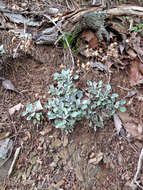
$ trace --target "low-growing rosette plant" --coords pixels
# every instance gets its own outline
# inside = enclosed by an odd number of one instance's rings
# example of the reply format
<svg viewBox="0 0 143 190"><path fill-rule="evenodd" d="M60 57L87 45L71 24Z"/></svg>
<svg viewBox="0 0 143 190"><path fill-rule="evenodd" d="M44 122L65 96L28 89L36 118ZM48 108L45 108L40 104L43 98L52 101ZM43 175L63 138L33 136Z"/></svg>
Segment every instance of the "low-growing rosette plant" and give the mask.
<svg viewBox="0 0 143 190"><path fill-rule="evenodd" d="M46 108L47 112L48 119L53 121L55 127L61 129L62 131L67 133L72 132L77 121L79 121L83 119L87 119L89 126L93 127L96 132L97 127L104 127L104 121L105 121L113 116L117 110L122 112L126 111L126 107L122 106L127 102L124 100L117 101L118 95L117 93L112 93L111 84L104 85L101 80L97 82L87 81L87 87L82 90L77 89L74 81L79 79L79 75L72 75L70 70L62 70L61 73L54 73L53 77L55 81L53 85L52 83L48 92L50 97L47 103L44 107ZM28 120L32 120L34 124L38 124L43 118L42 111L43 108L39 100L34 103L26 105L26 109L22 114L22 116L27 116L26 119Z"/></svg>
<svg viewBox="0 0 143 190"><path fill-rule="evenodd" d="M62 70L61 74L57 73L54 74L54 80L58 81L56 86L52 85L50 85L50 88L49 93L51 96L52 97L48 99L48 103L44 106L48 109L48 117L50 120L54 120L54 126L57 128L59 128L66 132L68 132L72 131L76 121L78 121L82 119L86 114L86 107L83 109L81 109L82 105L83 92L75 87L75 85L72 80L73 78L71 74L70 70ZM78 79L78 75L75 75L74 78L77 79Z"/></svg>
<svg viewBox="0 0 143 190"><path fill-rule="evenodd" d="M116 93L112 93L111 85L109 84L108 83L105 87L103 84L102 80L98 81L100 82L95 82L89 81L87 82L86 95L91 102L92 103L88 104L86 118L87 118L89 122L89 126L93 126L96 131L97 127L103 127L104 125L104 120L105 120L112 117L114 113L118 110L122 112L126 111L126 109L123 105L127 102L125 100L117 101L116 102L116 97L117 99L119 95Z"/></svg>
<svg viewBox="0 0 143 190"><path fill-rule="evenodd" d="M66 132L71 132L73 129L76 122L85 118L89 121L89 126L93 126L96 131L96 127L104 127L104 120L111 117L117 110L122 111L122 112L127 110L123 105L127 102L124 101L126 100L116 101L118 94L116 93L112 93L111 84L104 86L102 81L97 82L87 81L87 88L82 91L77 89L73 81L74 80L78 80L79 76L77 75L72 76L70 70L62 70L62 73L54 73L54 80L56 81L56 85L50 85L49 93L52 97L48 99L48 103L44 106L47 108L48 112L47 114L49 119L54 121L54 126Z"/></svg>

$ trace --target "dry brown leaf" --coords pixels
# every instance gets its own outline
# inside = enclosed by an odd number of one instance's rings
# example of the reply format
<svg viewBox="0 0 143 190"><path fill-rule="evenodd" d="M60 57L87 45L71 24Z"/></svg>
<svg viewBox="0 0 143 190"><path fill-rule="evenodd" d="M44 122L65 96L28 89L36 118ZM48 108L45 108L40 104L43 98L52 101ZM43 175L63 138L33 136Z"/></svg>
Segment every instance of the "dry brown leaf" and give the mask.
<svg viewBox="0 0 143 190"><path fill-rule="evenodd" d="M139 140L143 140L143 125L139 123L139 121L137 117L132 117L128 114L130 113L123 113L119 112L118 114L123 123L124 128L131 136L132 137Z"/></svg>
<svg viewBox="0 0 143 190"><path fill-rule="evenodd" d="M143 63L140 62L138 66L139 70L143 76Z"/></svg>
<svg viewBox="0 0 143 190"><path fill-rule="evenodd" d="M82 38L84 38L84 40L88 41L87 42L91 41L94 37L95 36L93 32L90 30L86 30L88 31L84 31L82 34Z"/></svg>
<svg viewBox="0 0 143 190"><path fill-rule="evenodd" d="M131 61L129 76L130 84L131 86L135 86L135 85L143 83L143 77L139 70L139 60L135 60Z"/></svg>
<svg viewBox="0 0 143 190"><path fill-rule="evenodd" d="M143 48L140 46L142 46L141 43L142 41L140 36L137 36L137 33L132 33L131 36L130 40L128 44L129 44L131 48L133 48L138 55L138 56L142 57L143 55Z"/></svg>
<svg viewBox="0 0 143 190"><path fill-rule="evenodd" d="M99 46L98 39L95 34L95 33L90 30L88 30L82 33L82 38L86 41L88 42L89 48L95 49L96 48Z"/></svg>
<svg viewBox="0 0 143 190"><path fill-rule="evenodd" d="M125 122L124 127L126 130L131 136L132 137L139 140L143 140L143 135L142 130L143 132L143 126L140 124L138 124L133 121L131 123L131 121L126 123Z"/></svg>
<svg viewBox="0 0 143 190"><path fill-rule="evenodd" d="M16 105L9 109L9 114L12 115L17 111L18 111L25 106L20 103Z"/></svg>
<svg viewBox="0 0 143 190"><path fill-rule="evenodd" d="M121 129L122 129L122 123L118 115L116 114L113 115L114 120L114 124L117 132L117 134L119 134Z"/></svg>
<svg viewBox="0 0 143 190"><path fill-rule="evenodd" d="M14 86L12 82L9 80L6 79L2 81L2 85L4 89L13 91L19 93L20 93Z"/></svg>
<svg viewBox="0 0 143 190"><path fill-rule="evenodd" d="M130 114L127 112L118 112L118 114L123 123L127 122L131 120Z"/></svg>

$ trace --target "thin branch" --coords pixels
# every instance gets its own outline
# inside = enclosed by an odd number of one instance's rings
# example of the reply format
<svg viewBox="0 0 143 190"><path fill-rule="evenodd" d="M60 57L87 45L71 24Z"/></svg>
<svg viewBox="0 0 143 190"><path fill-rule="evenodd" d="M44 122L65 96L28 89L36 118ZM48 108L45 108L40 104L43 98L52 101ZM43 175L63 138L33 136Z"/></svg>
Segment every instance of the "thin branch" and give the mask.
<svg viewBox="0 0 143 190"><path fill-rule="evenodd" d="M141 169L143 158L143 148L142 148L139 158L137 168L137 170L131 183L131 187L136 184L136 185L142 189L143 189L143 185L142 187L137 180L139 174Z"/></svg>
<svg viewBox="0 0 143 190"><path fill-rule="evenodd" d="M14 153L14 158L8 172L8 176L9 178L13 170L15 164L20 152L21 148L22 147L18 147L16 150L15 155Z"/></svg>
<svg viewBox="0 0 143 190"><path fill-rule="evenodd" d="M122 16L126 16L124 15L129 16L143 16L143 7L139 6L125 5L121 5L123 6L118 6L118 7L107 10L107 14L109 15Z"/></svg>

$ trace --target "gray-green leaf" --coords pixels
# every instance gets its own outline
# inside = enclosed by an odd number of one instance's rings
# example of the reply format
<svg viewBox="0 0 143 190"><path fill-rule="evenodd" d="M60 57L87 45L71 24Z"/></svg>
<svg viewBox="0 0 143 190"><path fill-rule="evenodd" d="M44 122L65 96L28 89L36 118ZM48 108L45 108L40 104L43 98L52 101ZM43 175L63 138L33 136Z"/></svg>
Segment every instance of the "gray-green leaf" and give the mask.
<svg viewBox="0 0 143 190"><path fill-rule="evenodd" d="M62 128L60 129L65 128L66 122L67 124L66 120L55 120L54 124L55 122L55 125L56 128Z"/></svg>
<svg viewBox="0 0 143 190"><path fill-rule="evenodd" d="M73 78L75 80L79 79L79 75L75 74Z"/></svg>
<svg viewBox="0 0 143 190"><path fill-rule="evenodd" d="M126 107L122 106L124 107L119 107L119 111L121 112L125 112L127 110Z"/></svg>

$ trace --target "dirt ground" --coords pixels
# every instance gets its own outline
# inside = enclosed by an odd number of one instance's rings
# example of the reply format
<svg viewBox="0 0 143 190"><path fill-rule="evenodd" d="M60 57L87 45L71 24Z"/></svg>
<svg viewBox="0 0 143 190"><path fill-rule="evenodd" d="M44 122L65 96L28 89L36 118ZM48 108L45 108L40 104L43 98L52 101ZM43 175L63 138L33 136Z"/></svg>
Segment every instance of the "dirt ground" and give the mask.
<svg viewBox="0 0 143 190"><path fill-rule="evenodd" d="M65 69L71 66L69 51L60 47L48 46L33 46L32 55L24 55L16 59L9 58L4 69L0 71L0 75L12 81L15 86L22 94L5 90L1 86L0 93L0 134L10 132L10 136L14 143L13 152L10 159L0 168L0 188L3 190L76 190L127 190L131 189L130 184L136 172L139 157L142 146L142 141L135 138L129 140L118 134L115 128L113 118L105 122L104 128L100 128L95 132L85 121L81 121L76 124L73 133L66 135L62 135L60 130L54 128L52 123L45 118L40 125L35 126L30 122L28 122L21 116L22 110L18 111L10 117L8 110L12 107L20 103L24 106L39 99L43 104L47 102L49 86L53 80L53 74L60 71L64 67ZM87 80L97 81L101 78L105 83L110 80L113 91L118 93L121 99L126 99L127 103L127 111L130 115L142 120L143 112L143 103L137 99L125 98L129 89L131 91L137 89L142 94L143 90L141 85L133 87L130 86L129 75L130 66L128 65L122 68L117 65L112 65L110 74L104 71L99 71L97 68L91 67L87 70L81 65L86 64L89 59L78 54L75 54L75 67L74 72L80 69L79 73L80 77L76 85L81 88L84 87ZM12 161L14 153L17 147L22 147L11 177L7 177L7 173ZM1 31L1 42L5 41L7 34ZM142 169L139 177L140 183L143 184ZM80 60L80 66L76 63ZM0 165L3 163L0 159Z"/></svg>
<svg viewBox="0 0 143 190"><path fill-rule="evenodd" d="M73 133L67 136L62 136L60 131L53 128L52 124L47 121L43 122L37 129L30 123L28 123L20 116L21 112L16 113L13 118L9 118L8 109L19 103L25 105L38 99L43 103L47 102L48 90L48 85L51 84L53 72L59 71L59 66L62 60L59 55L62 55L62 49L60 52L52 47L47 47L48 54L53 55L54 51L54 56L47 60L50 61L40 64L26 57L20 60L16 60L12 62L12 68L5 72L5 77L13 81L17 89L24 92L28 98L28 99L24 96L11 92L3 91L1 88L1 109L0 111L2 127L2 132L6 131L10 131L15 139L15 135L16 137L15 147L22 146L21 152L13 174L10 179L6 179L5 184L7 189L61 189L100 189L129 189L127 187L135 174L139 153L143 143L135 141L131 143L136 147L137 151L136 153L127 141L116 134L114 124L112 120L108 121L103 129L99 129L96 133L90 128L84 124L84 121L77 124ZM125 71L113 69L113 75L111 84L114 90L117 91L122 98L125 93L123 89L117 88L118 86L127 87L129 86ZM104 73L100 72L95 69L91 69L86 75L86 79L95 80L102 78L105 80L109 79ZM95 165L90 163L89 160L103 153L103 159L99 164ZM84 78L79 82L84 83ZM54 57L58 58L56 62ZM85 75L84 72L81 77Z"/></svg>

